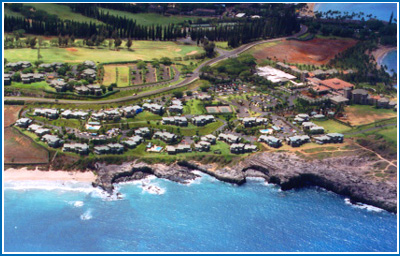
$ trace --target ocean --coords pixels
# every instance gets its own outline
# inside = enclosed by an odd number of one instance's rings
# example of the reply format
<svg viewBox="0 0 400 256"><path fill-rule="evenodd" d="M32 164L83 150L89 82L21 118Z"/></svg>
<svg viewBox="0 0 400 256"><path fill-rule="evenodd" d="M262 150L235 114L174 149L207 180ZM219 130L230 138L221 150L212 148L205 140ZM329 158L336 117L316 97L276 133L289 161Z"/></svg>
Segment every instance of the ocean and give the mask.
<svg viewBox="0 0 400 256"><path fill-rule="evenodd" d="M397 74L397 50L393 50L395 51L391 51L386 55L384 57L381 64L386 65L387 67L387 71L389 74L393 74L392 70L396 71Z"/></svg>
<svg viewBox="0 0 400 256"><path fill-rule="evenodd" d="M397 16L397 3L317 3L314 8L315 11L326 12L330 10L334 11L349 12L350 15L353 11L354 13L362 12L366 15L371 14L378 19L385 21L389 21L392 11L395 19Z"/></svg>
<svg viewBox="0 0 400 256"><path fill-rule="evenodd" d="M328 252L334 251L363 252L396 252L397 241L396 224L397 216L374 207L351 205L346 198L319 188L307 188L288 191L281 191L278 186L267 184L259 179L252 179L242 186L233 185L219 181L208 175L203 175L188 186L162 179L148 179L143 186L141 181L119 184L116 189L122 194L123 200L109 199L98 189L91 188L90 184L66 182L6 182L4 194L4 248L5 252L184 252Z"/></svg>
<svg viewBox="0 0 400 256"><path fill-rule="evenodd" d="M366 16L371 13L374 16L378 19L385 21L389 21L390 17L393 11L393 17L396 18L397 16L397 3L317 3L314 8L315 11L324 12L331 10L341 11L342 13L346 12L353 13L363 12ZM397 71L397 51L392 51L383 58L382 63L388 67L387 72L392 75L392 69ZM397 88L397 85L394 86Z"/></svg>

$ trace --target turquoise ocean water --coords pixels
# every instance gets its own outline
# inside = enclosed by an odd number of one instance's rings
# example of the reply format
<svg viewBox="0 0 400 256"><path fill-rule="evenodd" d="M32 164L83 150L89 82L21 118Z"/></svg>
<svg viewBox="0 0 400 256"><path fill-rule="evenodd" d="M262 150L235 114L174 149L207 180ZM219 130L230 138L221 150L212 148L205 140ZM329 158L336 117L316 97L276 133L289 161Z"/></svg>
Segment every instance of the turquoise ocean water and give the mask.
<svg viewBox="0 0 400 256"><path fill-rule="evenodd" d="M378 19L385 21L389 21L392 11L395 19L397 16L397 3L319 3L315 5L314 10L321 12L326 12L330 10L334 11L334 10L342 12L342 13L347 12L350 14L354 12L357 13L362 12L366 15L371 14Z"/></svg>
<svg viewBox="0 0 400 256"><path fill-rule="evenodd" d="M315 5L314 10L322 12L333 10L341 11L342 13L347 12L351 13L353 12L357 13L362 11L365 15L371 14L378 19L385 21L389 21L390 17L393 11L393 17L396 18L397 16L397 3L319 3ZM388 54L385 57L381 62L388 67L388 73L392 74L391 69L398 71L397 70L397 51L393 51Z"/></svg>
<svg viewBox="0 0 400 256"><path fill-rule="evenodd" d="M4 248L6 252L19 251L61 252L65 251L168 252L181 251L186 252L199 251L203 252L302 251L396 251L396 215L371 207L356 207L349 204L346 199L333 193L317 188L310 188L283 192L277 186L269 185L260 180L251 180L243 186L233 185L219 181L204 174L202 178L189 185L183 185L161 179L148 180L146 186L159 187L160 194L154 194L155 191L143 189L141 182L121 184L117 186L124 198L120 200L108 200L99 190L91 188L89 184L80 183L28 182L6 182L4 198L5 207Z"/></svg>

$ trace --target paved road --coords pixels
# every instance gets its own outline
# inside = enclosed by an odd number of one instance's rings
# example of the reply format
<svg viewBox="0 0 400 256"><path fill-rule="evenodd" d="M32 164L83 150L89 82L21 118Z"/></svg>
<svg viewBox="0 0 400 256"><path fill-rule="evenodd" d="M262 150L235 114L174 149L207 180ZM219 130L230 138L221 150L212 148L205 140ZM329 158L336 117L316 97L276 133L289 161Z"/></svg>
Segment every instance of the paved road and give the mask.
<svg viewBox="0 0 400 256"><path fill-rule="evenodd" d="M199 78L200 71L202 67L215 64L219 62L228 58L235 57L239 54L246 51L255 46L261 44L265 43L278 41L289 38L288 36L279 38L264 40L250 43L239 47L231 51L225 51L218 49L216 50L221 54L215 58L202 63L194 70L190 77L185 78L184 80L177 84L172 86L166 87L151 91L141 93L137 95L133 95L119 98L115 99L103 100L90 101L80 100L73 100L41 98L29 97L5 97L4 100L20 100L36 102L60 103L87 104L105 104L128 101L138 99L165 92L169 91L174 89L183 87L191 83ZM290 37L295 37L303 34L307 32L308 28L302 24L299 32L291 36Z"/></svg>

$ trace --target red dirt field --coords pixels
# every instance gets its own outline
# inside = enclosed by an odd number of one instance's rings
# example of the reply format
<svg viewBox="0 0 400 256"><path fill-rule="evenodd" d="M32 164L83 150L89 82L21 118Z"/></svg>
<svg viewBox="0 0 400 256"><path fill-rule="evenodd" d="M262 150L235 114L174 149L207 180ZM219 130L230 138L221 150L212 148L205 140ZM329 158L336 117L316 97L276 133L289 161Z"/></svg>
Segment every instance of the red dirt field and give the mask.
<svg viewBox="0 0 400 256"><path fill-rule="evenodd" d="M19 111L23 108L23 106L11 105L5 105L4 108L4 127L7 127L13 124L18 118Z"/></svg>
<svg viewBox="0 0 400 256"><path fill-rule="evenodd" d="M35 143L29 138L24 135L20 134L15 128L11 127L7 127L4 131L4 164L21 164L44 163L48 163L49 159L49 154L46 150Z"/></svg>
<svg viewBox="0 0 400 256"><path fill-rule="evenodd" d="M274 46L260 47L253 52L254 57L258 60L269 58L280 61L285 61L289 63L293 63L317 65L327 64L336 54L345 50L355 45L357 41L352 39L330 39L314 38L314 39L307 41L285 40Z"/></svg>
<svg viewBox="0 0 400 256"><path fill-rule="evenodd" d="M48 151L36 144L28 137L18 132L14 127L10 127L18 118L19 111L23 108L23 106L9 105L5 105L4 110L4 164L18 164L41 163L47 163L49 160L49 155Z"/></svg>
<svg viewBox="0 0 400 256"><path fill-rule="evenodd" d="M79 50L75 48L66 48L67 51L72 52L76 52Z"/></svg>

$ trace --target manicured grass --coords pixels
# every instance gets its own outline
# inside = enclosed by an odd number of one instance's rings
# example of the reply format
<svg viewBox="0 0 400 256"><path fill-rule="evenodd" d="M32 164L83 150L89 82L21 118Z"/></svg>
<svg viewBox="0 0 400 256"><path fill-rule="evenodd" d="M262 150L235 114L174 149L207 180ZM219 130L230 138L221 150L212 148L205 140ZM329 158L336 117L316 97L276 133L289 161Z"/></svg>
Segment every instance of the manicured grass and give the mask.
<svg viewBox="0 0 400 256"><path fill-rule="evenodd" d="M216 144L211 146L210 151L210 152L214 152L215 150L219 150L221 151L221 155L229 155L231 154L230 149L230 145L226 143L221 141L217 141Z"/></svg>
<svg viewBox="0 0 400 256"><path fill-rule="evenodd" d="M61 127L77 128L78 130L81 126L81 121L83 126L84 122L83 120L71 119L56 119L58 120L53 120L49 121L50 124Z"/></svg>
<svg viewBox="0 0 400 256"><path fill-rule="evenodd" d="M28 84L25 84L21 82L12 82L11 86L7 86L10 87L25 89L31 89L29 90L35 89L53 91L55 92L55 89L49 85L46 81L42 81L40 82L36 82Z"/></svg>
<svg viewBox="0 0 400 256"><path fill-rule="evenodd" d="M202 101L201 100L193 99L188 101L187 101L185 106L184 107L184 114L187 115L199 115L204 114L206 113L206 109L205 109Z"/></svg>
<svg viewBox="0 0 400 256"><path fill-rule="evenodd" d="M25 3L24 5L32 6L36 9L45 11L50 14L55 15L59 18L63 20L71 20L79 22L96 23L103 23L93 18L90 18L78 13L73 12L70 8L70 7L65 5L52 3Z"/></svg>
<svg viewBox="0 0 400 256"><path fill-rule="evenodd" d="M165 125L161 124L161 121L148 121L128 122L130 130L131 129L142 127L150 127L156 129L166 130L166 131L180 135L187 136L191 136L198 135L200 136L210 134L224 124L218 120L217 121L200 127L194 125L190 123L187 127L184 127L172 125ZM114 124L106 124L106 128L119 127L119 123ZM126 122L121 122L124 123Z"/></svg>
<svg viewBox="0 0 400 256"><path fill-rule="evenodd" d="M104 65L104 70L103 85L108 86L113 83L116 83L116 67L113 65Z"/></svg>
<svg viewBox="0 0 400 256"><path fill-rule="evenodd" d="M67 119L61 118L54 120L48 119L44 117L36 116L30 113L28 113L28 116L33 119L36 120L43 122L46 124L55 125L55 126L73 128L77 128L77 129L81 127L81 122L83 126L83 124L86 122L83 120L71 119Z"/></svg>
<svg viewBox="0 0 400 256"><path fill-rule="evenodd" d="M152 112L144 111L138 114L132 119L128 119L128 120L139 121L156 120L160 120L163 118L159 115L153 114Z"/></svg>
<svg viewBox="0 0 400 256"><path fill-rule="evenodd" d="M195 151L170 155L167 152L163 151L159 153L154 153L146 152L146 144L151 141L153 145L165 146L164 142L152 140L148 140L140 145L134 149L129 150L125 152L122 156L126 155L127 156L138 156L144 158L154 158L167 159L173 161L177 159L189 159L193 157L200 156L229 156L231 157L236 155L230 153L230 145L220 141L217 141L215 145L212 145L209 152L201 152ZM218 155L213 153L216 150L220 150L222 154Z"/></svg>
<svg viewBox="0 0 400 256"><path fill-rule="evenodd" d="M247 100L247 96L250 97L257 95L257 93L246 93L238 92L238 94L233 94L228 96L220 97L226 100L232 101L233 100Z"/></svg>
<svg viewBox="0 0 400 256"><path fill-rule="evenodd" d="M129 86L129 67L127 66L118 66L116 68L118 72L117 86L120 87L125 87Z"/></svg>
<svg viewBox="0 0 400 256"><path fill-rule="evenodd" d="M320 126L324 127L325 131L325 133L343 133L351 130L351 128L338 122L334 120L328 120L322 121L312 120L312 122L319 126Z"/></svg>
<svg viewBox="0 0 400 256"><path fill-rule="evenodd" d="M40 52L43 58L42 59L45 63L58 62L74 62L72 63L82 62L86 60L91 60L99 63L108 62L144 60L151 60L154 58L168 57L172 59L176 57L182 57L193 51L203 52L202 48L190 45L179 45L173 42L149 41L133 41L132 47L133 51L129 51L124 47L116 51L113 49L111 50L107 47L93 48L79 47L61 48L55 47L43 48ZM10 62L14 62L22 60L33 62L37 60L37 49L23 48L19 49L6 49L4 52L5 57Z"/></svg>
<svg viewBox="0 0 400 256"><path fill-rule="evenodd" d="M108 12L111 15L119 16L124 17L135 20L137 24L142 25L161 25L176 24L181 23L185 21L189 21L189 20L193 21L199 18L200 17L192 16L169 16L169 17L154 13L133 13L117 10L108 9L102 8L98 8L106 13Z"/></svg>

